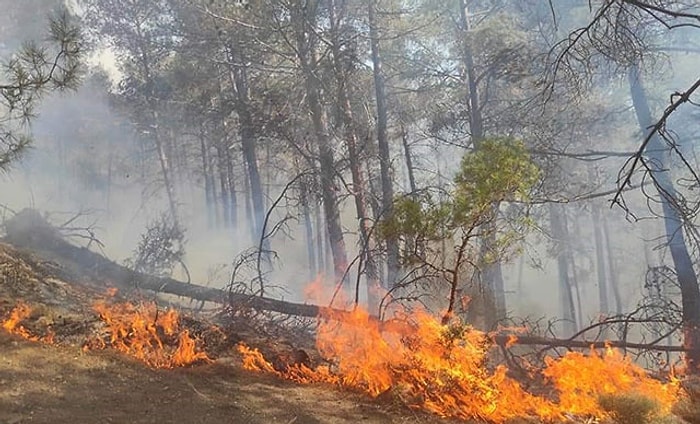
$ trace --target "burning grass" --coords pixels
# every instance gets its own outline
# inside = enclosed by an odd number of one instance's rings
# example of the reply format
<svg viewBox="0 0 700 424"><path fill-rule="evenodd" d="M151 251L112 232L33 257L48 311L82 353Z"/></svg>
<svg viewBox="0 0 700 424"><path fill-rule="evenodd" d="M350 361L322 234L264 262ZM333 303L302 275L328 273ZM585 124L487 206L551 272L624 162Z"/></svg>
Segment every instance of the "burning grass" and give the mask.
<svg viewBox="0 0 700 424"><path fill-rule="evenodd" d="M17 335L32 341L41 341L50 344L54 343L54 333L49 330L46 335L42 336L33 334L21 323L30 317L33 309L27 304L20 301L10 313L8 317L2 323L2 328L9 333Z"/></svg>
<svg viewBox="0 0 700 424"><path fill-rule="evenodd" d="M457 324L445 326L428 313L418 312L403 318L409 325L387 331L364 310L356 310L348 319L322 320L318 329L316 344L320 354L331 363L314 369L302 364L293 365L283 371L271 364L259 351L240 344L239 351L243 356L243 366L247 369L271 373L299 382L323 382L360 390L374 397L390 391L413 407L430 411L444 417L485 420L500 423L516 418L531 417L546 421L561 421L567 416L593 417L598 419L611 418L610 410L602 407L598 399L611 395L643 396L654 400L661 414L668 414L676 401L682 397L678 382L663 383L648 377L643 370L617 351L608 349L603 353L592 351L587 355L573 351L558 359L548 358L544 370L532 372L539 374L553 390L552 396L538 396L528 392L515 380L509 376L504 366L490 368L487 363L490 346L487 335L468 326Z"/></svg>

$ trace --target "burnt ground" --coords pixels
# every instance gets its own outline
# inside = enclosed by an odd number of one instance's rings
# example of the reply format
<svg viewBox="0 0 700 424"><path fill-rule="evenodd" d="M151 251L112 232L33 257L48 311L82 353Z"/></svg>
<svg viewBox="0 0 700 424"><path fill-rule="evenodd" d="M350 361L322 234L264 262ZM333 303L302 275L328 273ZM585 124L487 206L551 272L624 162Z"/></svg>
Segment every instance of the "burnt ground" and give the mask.
<svg viewBox="0 0 700 424"><path fill-rule="evenodd" d="M27 340L0 329L0 424L39 423L223 423L259 424L276 423L288 424L347 423L388 424L411 423L447 423L445 419L411 410L390 399L374 399L327 385L301 385L271 376L243 370L232 346L241 339L256 346L256 333L242 329L225 340L214 337L207 351L216 361L172 370L152 369L137 360L110 349L85 351L81 348L89 338L105 330L92 307L94 301L103 297L110 281L96 281L94 273L40 252L19 249L0 240L0 321L6 318L20 301L32 306L32 315L21 323L34 335L45 336L50 328L55 337L55 345ZM207 324L188 316L188 328L196 335L195 327Z"/></svg>

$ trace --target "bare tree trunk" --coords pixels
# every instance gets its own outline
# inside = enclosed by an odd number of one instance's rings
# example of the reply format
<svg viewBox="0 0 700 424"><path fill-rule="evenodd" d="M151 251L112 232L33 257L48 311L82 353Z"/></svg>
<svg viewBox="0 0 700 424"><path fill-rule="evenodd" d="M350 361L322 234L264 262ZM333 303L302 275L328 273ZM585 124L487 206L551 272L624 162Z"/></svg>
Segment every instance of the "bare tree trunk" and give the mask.
<svg viewBox="0 0 700 424"><path fill-rule="evenodd" d="M337 26L342 18L338 17L336 22L335 0L330 0L329 6L331 26L331 36L334 70L337 87L337 100L341 114L344 136L348 152L352 181L353 194L361 239L361 256L367 281L367 288L368 310L372 313L378 313L380 290L380 283L379 274L373 252L375 248L371 232L372 221L369 215L367 204L367 187L357 144L357 138L354 119L347 86L348 75L344 69L339 30ZM357 271L362 273L362 268Z"/></svg>
<svg viewBox="0 0 700 424"><path fill-rule="evenodd" d="M251 202L249 174L248 176L247 170L244 176L243 175L244 193L243 199L244 205L246 218L245 225L249 230L250 239L254 244L256 241L256 232L254 222L253 211ZM247 166L245 163L244 165L246 168Z"/></svg>
<svg viewBox="0 0 700 424"><path fill-rule="evenodd" d="M159 131L156 127L153 132L153 135L157 150L158 157L169 206L171 217L174 223L179 227L179 220L177 208L177 204L175 194L168 157L166 153L164 143L161 138ZM157 127L158 117L158 113L154 110L153 112L154 126Z"/></svg>
<svg viewBox="0 0 700 424"><path fill-rule="evenodd" d="M223 212L223 218L222 222L224 227L228 227L230 223L229 219L230 215L229 186L228 182L227 161L225 147L221 147L223 143L220 140L217 149L217 164L219 176L220 186L221 200Z"/></svg>
<svg viewBox="0 0 700 424"><path fill-rule="evenodd" d="M569 266L566 253L568 241L568 232L563 219L562 205L550 204L549 209L551 232L552 237L556 254L559 278L559 288L560 300L563 322L562 324L563 336L571 335L577 331L577 322L575 312L575 308L571 282L569 278Z"/></svg>
<svg viewBox="0 0 700 424"><path fill-rule="evenodd" d="M368 0L368 18L375 93L377 112L377 135L382 193L382 206L384 217L390 217L393 210L394 194L393 183L391 173L391 160L388 139L388 112L385 83L383 73L379 39L380 35L375 10L377 0ZM390 289L397 283L399 268L399 250L397 238L389 235L386 239L387 259L387 278L386 283Z"/></svg>
<svg viewBox="0 0 700 424"><path fill-rule="evenodd" d="M573 293L575 296L575 309L578 326L583 325L583 313L581 287L576 267L576 258L573 247L570 242L572 240L579 240L581 236L579 221L580 220L574 219L572 224L573 230L573 236L569 232L569 219L565 208L562 206L562 218L563 226L566 231L568 247L565 251L570 272L570 285L573 289Z"/></svg>
<svg viewBox="0 0 700 424"><path fill-rule="evenodd" d="M462 59L466 78L465 82L468 88L466 102L468 109L471 136L474 149L478 150L485 137L485 133L476 73L471 47L468 43L468 34L471 29L471 23L466 0L459 0L460 22L463 34ZM496 226L499 204L493 205L494 219L486 224L485 232L487 236L482 240L486 249L481 249L482 257L480 262L484 265L483 280L489 287L492 295L493 303L491 307L494 311L494 317L496 322L505 318L507 309L505 295L505 285L500 260L490 261L485 260L484 253L490 253L496 246Z"/></svg>
<svg viewBox="0 0 700 424"><path fill-rule="evenodd" d="M417 186L415 178L413 162L408 139L408 134L405 127L405 123L401 122L400 127L402 142L407 170L409 185L411 193L417 193Z"/></svg>
<svg viewBox="0 0 700 424"><path fill-rule="evenodd" d="M226 48L228 62L229 77L235 90L236 98L236 109L240 122L239 132L244 160L246 161L252 204L253 218L250 222L254 229L254 239L261 236L264 218L266 213L263 198L262 185L257 161L256 142L253 117L250 107L250 91L247 70L244 59L239 57L232 45L228 44Z"/></svg>
<svg viewBox="0 0 700 424"><path fill-rule="evenodd" d="M603 235L607 253L609 277L610 285L612 286L615 303L615 310L616 314L621 314L623 310L623 305L620 291L619 282L612 246L610 238L610 232L608 226L608 220L606 214L602 214Z"/></svg>
<svg viewBox="0 0 700 424"><path fill-rule="evenodd" d="M307 250L307 258L309 266L309 272L308 276L310 282L318 275L317 264L317 260L314 247L314 238L310 204L309 203L309 190L305 178L302 178L300 185L300 203L301 203L303 219L305 231L305 242Z"/></svg>
<svg viewBox="0 0 700 424"><path fill-rule="evenodd" d="M205 204L207 212L207 218L208 228L213 228L215 223L214 200L210 177L208 150L206 144L204 129L200 127L198 135L200 146L200 154L202 161L202 171L204 183L205 195Z"/></svg>
<svg viewBox="0 0 700 424"><path fill-rule="evenodd" d="M683 229L684 218L676 205L678 196L670 174L670 151L658 134L652 134L646 153L653 160L649 161L653 177L660 196L666 233L666 238L680 286L682 301L683 345L688 351L685 356L688 372L695 375L700 374L700 291L697 278L684 236ZM648 134L654 123L641 78L639 69L637 65L630 67L628 75L632 100L639 124L644 134Z"/></svg>
<svg viewBox="0 0 700 424"><path fill-rule="evenodd" d="M472 53L467 41L468 39L467 34L471 29L471 25L469 17L468 7L465 0L460 0L460 17L463 34L463 64L465 68L466 81L468 88L467 102L469 113L470 129L474 146L478 147L479 142L483 140L485 132L481 112L481 106L478 93L478 87Z"/></svg>
<svg viewBox="0 0 700 424"><path fill-rule="evenodd" d="M599 312L604 315L608 315L610 310L608 295L608 287L605 252L604 239L601 224L601 212L598 204L591 204L591 215L594 232L594 240L596 255L596 272L598 284L599 306Z"/></svg>
<svg viewBox="0 0 700 424"><path fill-rule="evenodd" d="M216 159L215 155L212 151L211 142L206 145L208 157L208 173L209 183L211 190L211 195L212 205L214 212L215 224L215 228L219 228L222 226L221 217L221 212L219 209L219 195L216 184L216 176L215 172L216 164Z"/></svg>
<svg viewBox="0 0 700 424"><path fill-rule="evenodd" d="M228 219L231 227L235 229L238 224L238 205L235 181L233 161L230 149L228 148L225 150L226 154L226 167L229 192L229 215Z"/></svg>
<svg viewBox="0 0 700 424"><path fill-rule="evenodd" d="M326 236L327 232L325 228L323 218L318 201L315 201L314 208L316 235L316 245L317 261L319 272L323 273L325 274L328 270L328 265L326 243Z"/></svg>
<svg viewBox="0 0 700 424"><path fill-rule="evenodd" d="M296 24L296 36L298 57L305 82L306 94L306 99L319 148L319 154L321 190L330 246L333 259L334 276L337 282L342 281L348 263L343 233L340 218L337 190L335 182L335 161L329 133L327 117L322 100L322 83L319 76L317 59L315 51L316 15L318 11L318 3L314 1L304 2L295 2L292 9L293 19Z"/></svg>

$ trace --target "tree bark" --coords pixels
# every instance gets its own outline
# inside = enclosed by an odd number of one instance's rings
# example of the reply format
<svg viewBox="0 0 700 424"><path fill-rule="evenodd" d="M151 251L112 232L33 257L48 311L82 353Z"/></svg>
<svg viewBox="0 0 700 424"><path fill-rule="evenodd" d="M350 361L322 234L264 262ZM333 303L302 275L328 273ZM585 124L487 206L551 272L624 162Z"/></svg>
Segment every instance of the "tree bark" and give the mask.
<svg viewBox="0 0 700 424"><path fill-rule="evenodd" d="M235 90L236 100L236 112L240 120L239 131L243 155L246 165L250 186L250 193L252 204L253 219L250 224L254 227L253 240L258 239L261 235L264 218L266 214L264 205L261 179L258 166L257 158L255 128L250 103L250 91L247 70L244 59L239 57L232 45L228 44L226 48L228 63L229 77Z"/></svg>
<svg viewBox="0 0 700 424"><path fill-rule="evenodd" d="M413 161L408 138L408 134L405 127L405 125L402 121L400 124L401 135L404 154L406 164L409 183L409 188L413 194L417 193L418 188L416 182Z"/></svg>
<svg viewBox="0 0 700 424"><path fill-rule="evenodd" d="M602 218L600 208L597 204L591 204L591 215L594 232L594 240L596 255L596 272L598 283L599 307L599 312L604 315L608 315L610 311L608 292L608 287L605 252L604 240L601 225Z"/></svg>
<svg viewBox="0 0 700 424"><path fill-rule="evenodd" d="M382 211L384 217L390 217L393 211L394 193L391 171L391 161L388 137L388 112L385 83L382 67L382 60L380 52L379 30L376 15L376 0L368 0L368 17L371 53L377 112L377 136L382 194ZM398 282L399 264L399 255L398 238L389 235L386 239L387 259L387 288L392 288Z"/></svg>
<svg viewBox="0 0 700 424"><path fill-rule="evenodd" d="M619 282L615 260L612 248L612 244L610 238L610 231L608 225L608 220L606 215L602 214L603 235L607 253L609 277L609 280L612 287L615 303L615 310L616 314L621 314L623 310L622 298L621 298Z"/></svg>
<svg viewBox="0 0 700 424"><path fill-rule="evenodd" d="M236 189L233 160L230 148L225 148L226 162L226 170L229 192L229 211L228 222L233 229L237 228L238 220L238 203Z"/></svg>
<svg viewBox="0 0 700 424"><path fill-rule="evenodd" d="M552 240L554 244L553 249L556 255L559 279L559 293L562 316L563 320L562 325L562 330L565 335L572 334L577 331L577 322L575 312L575 308L571 282L569 276L569 266L566 253L568 241L568 232L566 228L562 217L563 211L561 210L562 206L555 204L549 204L549 210Z"/></svg>
<svg viewBox="0 0 700 424"><path fill-rule="evenodd" d="M314 237L311 213L311 209L309 203L309 192L307 183L304 178L300 182L300 200L302 211L305 233L305 242L307 250L307 259L309 267L309 272L308 277L310 282L317 277L318 273L316 256L314 246Z"/></svg>
<svg viewBox="0 0 700 424"><path fill-rule="evenodd" d="M210 229L214 227L215 223L215 211L214 213L215 205L214 198L211 185L209 163L209 153L207 148L204 130L200 125L198 136L200 147L200 154L202 161L202 170L205 193L205 204L207 212L207 222Z"/></svg>
<svg viewBox="0 0 700 424"><path fill-rule="evenodd" d="M654 133L651 137L646 153L651 160L649 164L661 201L667 244L669 248L680 287L682 300L683 346L688 350L685 356L688 372L695 375L700 374L700 291L697 278L684 236L683 229L684 218L676 205L678 198L676 190L670 174L671 165L669 158L670 151L658 134ZM654 123L638 66L635 65L629 68L628 75L631 95L638 122L644 135L648 134Z"/></svg>
<svg viewBox="0 0 700 424"><path fill-rule="evenodd" d="M223 223L224 227L228 227L230 223L229 219L230 215L229 187L228 180L226 149L225 144L221 139L217 144L217 164L219 176L221 198L221 202L223 211Z"/></svg>
<svg viewBox="0 0 700 424"><path fill-rule="evenodd" d="M334 156L328 126L327 116L322 100L322 82L319 75L318 62L315 51L316 17L318 10L318 4L315 0L307 2L294 2L291 10L295 24L297 47L297 52L306 88L306 99L319 148L319 154L321 190L330 246L333 259L333 265L335 278L338 283L342 281L348 262L342 227L340 220L340 214L335 176L336 172Z"/></svg>
<svg viewBox="0 0 700 424"><path fill-rule="evenodd" d="M329 6L331 26L331 38L334 70L337 87L337 100L340 110L345 142L347 147L351 173L353 194L360 233L361 252L360 253L364 267L366 278L368 306L370 313L378 313L381 286L379 277L379 273L373 253L375 249L374 240L371 236L372 221L369 215L367 204L367 186L357 145L357 136L351 103L349 98L347 82L349 76L344 69L340 31L337 26L341 18L337 18L335 0L330 0ZM363 269L359 269L360 274Z"/></svg>

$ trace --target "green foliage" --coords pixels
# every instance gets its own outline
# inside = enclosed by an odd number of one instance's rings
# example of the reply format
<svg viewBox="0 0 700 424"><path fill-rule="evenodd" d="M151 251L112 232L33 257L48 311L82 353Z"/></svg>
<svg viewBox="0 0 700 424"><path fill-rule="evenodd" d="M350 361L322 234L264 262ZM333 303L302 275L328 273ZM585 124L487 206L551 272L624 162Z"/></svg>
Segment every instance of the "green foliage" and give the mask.
<svg viewBox="0 0 700 424"><path fill-rule="evenodd" d="M398 198L395 202L392 216L380 223L379 230L380 237L408 237L431 241L439 240L449 235L449 231L453 228L453 222L450 204L446 202L442 203L436 202L429 193L425 193L419 196L405 197Z"/></svg>
<svg viewBox="0 0 700 424"><path fill-rule="evenodd" d="M458 229L470 234L478 227L495 219L495 215L499 204L506 201L526 201L531 191L540 177L539 169L530 157L522 142L511 139L489 139L482 142L478 150L468 153L463 157L460 170L455 179L455 189L442 201L437 201L428 193L410 197L402 197L395 202L393 215L380 224L380 236L407 237L428 241L437 241L449 237ZM500 240L501 244L510 244L517 238L515 234L508 233Z"/></svg>
<svg viewBox="0 0 700 424"><path fill-rule="evenodd" d="M489 139L481 142L479 148L463 157L460 170L455 179L456 186L455 201L462 219L474 220L495 204L506 201L526 201L532 189L537 182L540 176L539 168L532 160L523 143L512 139Z"/></svg>
<svg viewBox="0 0 700 424"><path fill-rule="evenodd" d="M49 20L48 42L46 46L28 42L0 68L0 171L7 170L14 161L18 160L31 143L31 139L25 130L27 122L34 116L34 111L40 99L47 93L53 90L74 89L79 81L82 52L81 35L80 30L69 18L66 11Z"/></svg>
<svg viewBox="0 0 700 424"><path fill-rule="evenodd" d="M598 398L598 402L602 409L606 411L617 424L650 424L655 422L660 415L659 406L654 400L642 395L636 394L611 394L607 395L602 395Z"/></svg>

